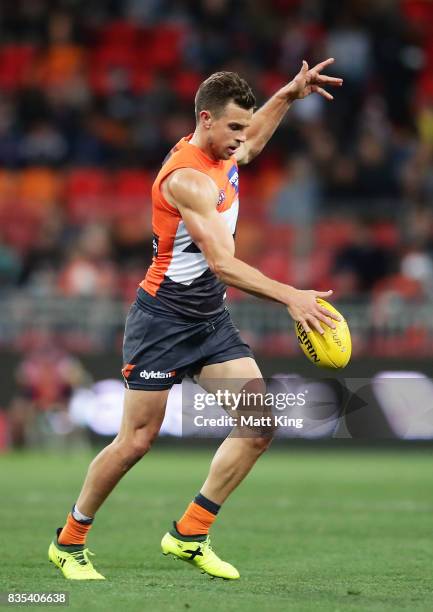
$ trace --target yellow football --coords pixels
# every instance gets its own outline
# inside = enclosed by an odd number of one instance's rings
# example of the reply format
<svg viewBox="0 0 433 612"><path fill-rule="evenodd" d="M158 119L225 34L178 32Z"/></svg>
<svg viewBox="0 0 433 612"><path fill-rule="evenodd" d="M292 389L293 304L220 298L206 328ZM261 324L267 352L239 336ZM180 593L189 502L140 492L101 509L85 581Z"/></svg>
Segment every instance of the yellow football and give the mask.
<svg viewBox="0 0 433 612"><path fill-rule="evenodd" d="M319 367L328 368L344 368L350 360L352 347L349 328L345 319L333 306L324 300L317 298L318 303L330 311L337 314L341 317L341 321L334 321L336 328L332 329L322 322L324 333L322 336L318 331L313 330L307 333L301 323L295 321L295 329L298 341L304 353L310 361Z"/></svg>

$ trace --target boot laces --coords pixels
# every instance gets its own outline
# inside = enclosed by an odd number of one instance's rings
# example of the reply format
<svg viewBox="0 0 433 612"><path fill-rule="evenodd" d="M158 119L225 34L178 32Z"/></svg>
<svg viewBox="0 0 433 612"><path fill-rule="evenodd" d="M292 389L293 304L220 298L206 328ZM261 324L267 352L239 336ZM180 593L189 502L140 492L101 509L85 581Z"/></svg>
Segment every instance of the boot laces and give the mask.
<svg viewBox="0 0 433 612"><path fill-rule="evenodd" d="M95 556L95 553L91 552L88 548L84 548L86 549L76 551L69 554L81 565L84 566L88 565L88 566L92 567L92 564L89 558L89 555Z"/></svg>

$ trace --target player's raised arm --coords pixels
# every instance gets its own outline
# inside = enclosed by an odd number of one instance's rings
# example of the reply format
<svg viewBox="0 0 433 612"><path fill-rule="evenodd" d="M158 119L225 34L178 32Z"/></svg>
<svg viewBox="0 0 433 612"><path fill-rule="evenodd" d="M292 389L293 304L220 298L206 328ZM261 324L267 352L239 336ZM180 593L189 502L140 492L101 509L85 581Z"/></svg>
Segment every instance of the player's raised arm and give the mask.
<svg viewBox="0 0 433 612"><path fill-rule="evenodd" d="M213 273L224 283L259 297L266 298L286 305L293 319L301 322L306 330L310 332L310 325L322 333L321 321L333 328L332 319L338 320L337 316L320 306L316 301L316 297L329 297L333 291L321 292L310 290L299 290L269 278L256 269L234 256L234 241L228 227L217 211L218 190L214 182L206 175L196 170L187 168L176 171L166 179L163 185L164 195L168 202L178 209L192 239L204 255Z"/></svg>
<svg viewBox="0 0 433 612"><path fill-rule="evenodd" d="M259 109L254 113L246 134L246 140L235 154L239 164L247 164L260 153L277 128L293 101L297 99L302 99L313 93L317 93L329 101L334 97L324 88L328 86L342 86L343 79L332 77L321 74L322 70L334 62L334 58L329 58L310 69L306 61L303 61L301 69L294 79L278 91Z"/></svg>

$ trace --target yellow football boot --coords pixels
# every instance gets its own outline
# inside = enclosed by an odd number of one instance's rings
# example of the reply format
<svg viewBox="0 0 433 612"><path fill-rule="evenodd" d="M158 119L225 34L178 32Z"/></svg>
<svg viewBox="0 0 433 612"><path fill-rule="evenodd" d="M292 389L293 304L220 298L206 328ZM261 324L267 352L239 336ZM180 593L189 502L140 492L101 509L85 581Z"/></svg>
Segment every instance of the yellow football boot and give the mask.
<svg viewBox="0 0 433 612"><path fill-rule="evenodd" d="M170 554L199 568L204 573L206 573L213 577L217 577L229 580L239 579L240 575L238 571L235 567L219 558L212 549L209 536L184 536L179 533L176 528L176 523L174 523L174 528L165 534L161 542L162 553L166 556Z"/></svg>
<svg viewBox="0 0 433 612"><path fill-rule="evenodd" d="M105 580L104 576L97 572L89 558L89 555L94 555L89 550L82 545L62 545L58 543L58 537L63 528L57 529L57 536L53 542L49 545L48 555L49 561L62 571L65 578L71 580Z"/></svg>

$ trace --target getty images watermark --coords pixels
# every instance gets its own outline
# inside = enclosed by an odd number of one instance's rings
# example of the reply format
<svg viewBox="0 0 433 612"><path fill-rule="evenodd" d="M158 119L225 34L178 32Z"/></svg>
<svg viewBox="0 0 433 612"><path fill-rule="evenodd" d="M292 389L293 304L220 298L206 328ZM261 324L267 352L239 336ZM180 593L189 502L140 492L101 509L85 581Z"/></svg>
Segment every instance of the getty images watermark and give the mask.
<svg viewBox="0 0 433 612"><path fill-rule="evenodd" d="M285 413L280 413L294 406L303 407L306 403L306 392L291 393L254 392L243 389L239 392L218 389L213 393L195 393L193 400L193 408L197 411L204 411L205 409L218 407L228 410L230 414L223 414L218 417L212 417L201 414L194 415L194 425L198 427L226 426L255 427L294 427L298 429L303 427L303 419L290 417Z"/></svg>
<svg viewBox="0 0 433 612"><path fill-rule="evenodd" d="M193 435L203 437L210 437L229 434L241 437L255 437L259 435L274 435L275 431L282 428L300 431L304 425L302 410L308 402L308 389L290 390L283 388L276 380L208 379L202 380L200 386L191 381L183 386L182 401L182 435Z"/></svg>
<svg viewBox="0 0 433 612"><path fill-rule="evenodd" d="M433 440L433 379L420 372L403 372L383 371L370 378L346 378L341 376L308 378L294 375L281 374L270 379L260 380L225 379L201 379L199 385L190 380L185 380L182 389L182 435L201 437L253 437L270 435L278 437L316 438L399 439L415 440L422 439Z"/></svg>

